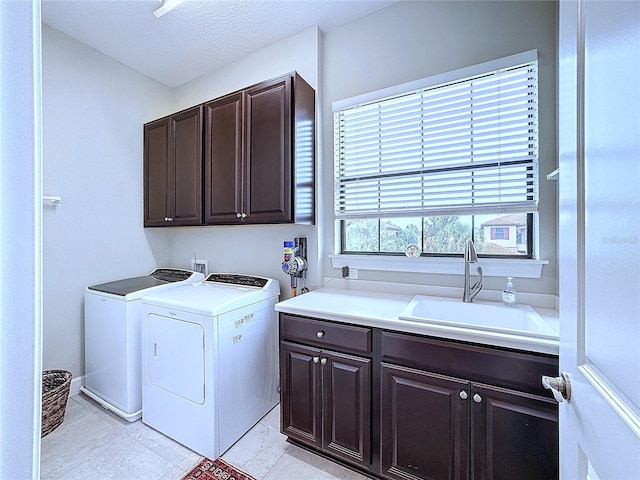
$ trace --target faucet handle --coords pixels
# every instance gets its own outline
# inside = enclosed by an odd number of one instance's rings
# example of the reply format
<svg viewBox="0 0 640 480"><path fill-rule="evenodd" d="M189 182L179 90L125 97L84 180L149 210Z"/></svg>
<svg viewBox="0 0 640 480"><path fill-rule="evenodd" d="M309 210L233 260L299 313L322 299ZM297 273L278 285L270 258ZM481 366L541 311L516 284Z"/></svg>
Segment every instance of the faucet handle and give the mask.
<svg viewBox="0 0 640 480"><path fill-rule="evenodd" d="M483 277L482 272L483 274L482 267L478 265L477 269L478 279L471 288L470 294L469 296L472 301L480 292L482 288Z"/></svg>

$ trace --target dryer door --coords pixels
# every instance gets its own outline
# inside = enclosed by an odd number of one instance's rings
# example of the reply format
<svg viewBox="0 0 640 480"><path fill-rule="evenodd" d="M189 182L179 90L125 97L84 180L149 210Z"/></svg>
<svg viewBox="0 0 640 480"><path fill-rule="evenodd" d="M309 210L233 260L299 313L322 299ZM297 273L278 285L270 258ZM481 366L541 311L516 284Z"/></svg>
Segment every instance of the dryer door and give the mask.
<svg viewBox="0 0 640 480"><path fill-rule="evenodd" d="M204 328L199 324L153 314L147 316L147 330L145 338L145 355L146 373L149 383L168 392L181 397L197 404L203 404L205 399L204 393L205 377Z"/></svg>

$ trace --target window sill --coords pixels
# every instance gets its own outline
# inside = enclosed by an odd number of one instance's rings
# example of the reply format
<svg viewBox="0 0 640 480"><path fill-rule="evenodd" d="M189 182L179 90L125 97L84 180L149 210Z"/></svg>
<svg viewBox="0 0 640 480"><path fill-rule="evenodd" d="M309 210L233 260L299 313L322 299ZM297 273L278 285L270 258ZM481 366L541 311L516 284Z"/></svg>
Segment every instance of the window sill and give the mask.
<svg viewBox="0 0 640 480"><path fill-rule="evenodd" d="M384 256L354 255L330 255L333 268L339 268L346 266L355 269L365 270L425 273L436 274L464 274L464 260L460 258L448 258L426 257L416 258ZM475 266L482 266L484 276L524 278L541 278L542 266L550 263L546 260L514 259L480 259Z"/></svg>

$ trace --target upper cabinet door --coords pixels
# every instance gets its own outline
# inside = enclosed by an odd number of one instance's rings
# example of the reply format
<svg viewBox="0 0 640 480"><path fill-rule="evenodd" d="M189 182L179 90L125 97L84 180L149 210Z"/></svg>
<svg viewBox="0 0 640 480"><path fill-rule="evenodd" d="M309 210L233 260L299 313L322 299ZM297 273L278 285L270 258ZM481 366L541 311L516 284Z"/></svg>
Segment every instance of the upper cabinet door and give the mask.
<svg viewBox="0 0 640 480"><path fill-rule="evenodd" d="M144 125L144 226L202 225L202 133L203 123L202 106L198 106Z"/></svg>
<svg viewBox="0 0 640 480"><path fill-rule="evenodd" d="M169 215L169 201L171 194L173 180L169 178L170 169L169 165L170 159L170 123L168 117L144 125L144 227L167 225L167 219Z"/></svg>
<svg viewBox="0 0 640 480"><path fill-rule="evenodd" d="M205 224L227 224L240 223L242 219L242 207L243 145L242 140L243 96L242 91L205 104Z"/></svg>
<svg viewBox="0 0 640 480"><path fill-rule="evenodd" d="M174 180L173 203L173 210L170 216L172 225L197 225L202 224L202 152L203 106L197 106L172 116L171 123L173 138L173 155L174 159L172 172Z"/></svg>
<svg viewBox="0 0 640 480"><path fill-rule="evenodd" d="M244 212L249 223L276 223L292 221L292 185L291 130L292 126L291 107L291 75L282 77L259 84L245 91L245 157L245 192Z"/></svg>

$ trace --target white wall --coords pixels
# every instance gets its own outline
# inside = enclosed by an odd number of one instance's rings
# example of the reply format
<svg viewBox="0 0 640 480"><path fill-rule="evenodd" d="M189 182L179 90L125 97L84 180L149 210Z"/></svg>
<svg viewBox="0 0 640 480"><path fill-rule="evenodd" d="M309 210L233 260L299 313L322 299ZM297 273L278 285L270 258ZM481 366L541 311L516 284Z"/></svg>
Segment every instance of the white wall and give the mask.
<svg viewBox="0 0 640 480"><path fill-rule="evenodd" d="M44 244L44 282L43 369L64 368L76 376L84 374L83 309L83 293L86 286L127 277L146 274L158 265L168 265L171 260L169 241L155 232L143 230L142 125L146 119L163 114L171 103L173 94L170 89L43 24L43 113L44 193L63 197L61 205L56 207L47 206L43 212Z"/></svg>
<svg viewBox="0 0 640 480"><path fill-rule="evenodd" d="M209 271L251 273L278 279L281 285L281 298L290 298L289 277L281 271L284 241L299 236L307 236L311 264L308 273L308 285L317 284L320 273L318 266L318 227L299 225L270 225L248 226L162 228L149 230L162 230L161 234L171 238L172 252L172 265L188 267L195 251L198 257L209 261ZM220 69L212 72L175 89L175 102L170 113L232 92L280 75L295 70L317 91L319 82L319 55L320 31L316 28L310 28L299 34L262 49ZM318 145L321 137L318 133ZM321 212L316 215L321 219Z"/></svg>
<svg viewBox="0 0 640 480"><path fill-rule="evenodd" d="M539 57L539 112L540 203L539 258L551 262L543 268L541 280L517 279L519 291L557 294L557 247L556 182L546 182L546 174L556 169L555 74L557 19L555 2L531 1L506 2L462 1L415 1L398 3L323 35L323 166L322 189L324 193L323 206L326 214L323 220L322 257L325 272L331 272L330 254L334 253L334 224L332 218L333 167L332 102L353 96L537 48ZM462 275L435 275L366 271L361 270L358 278L367 280L396 281L462 287ZM504 282L502 278L485 278L485 289L502 289Z"/></svg>

